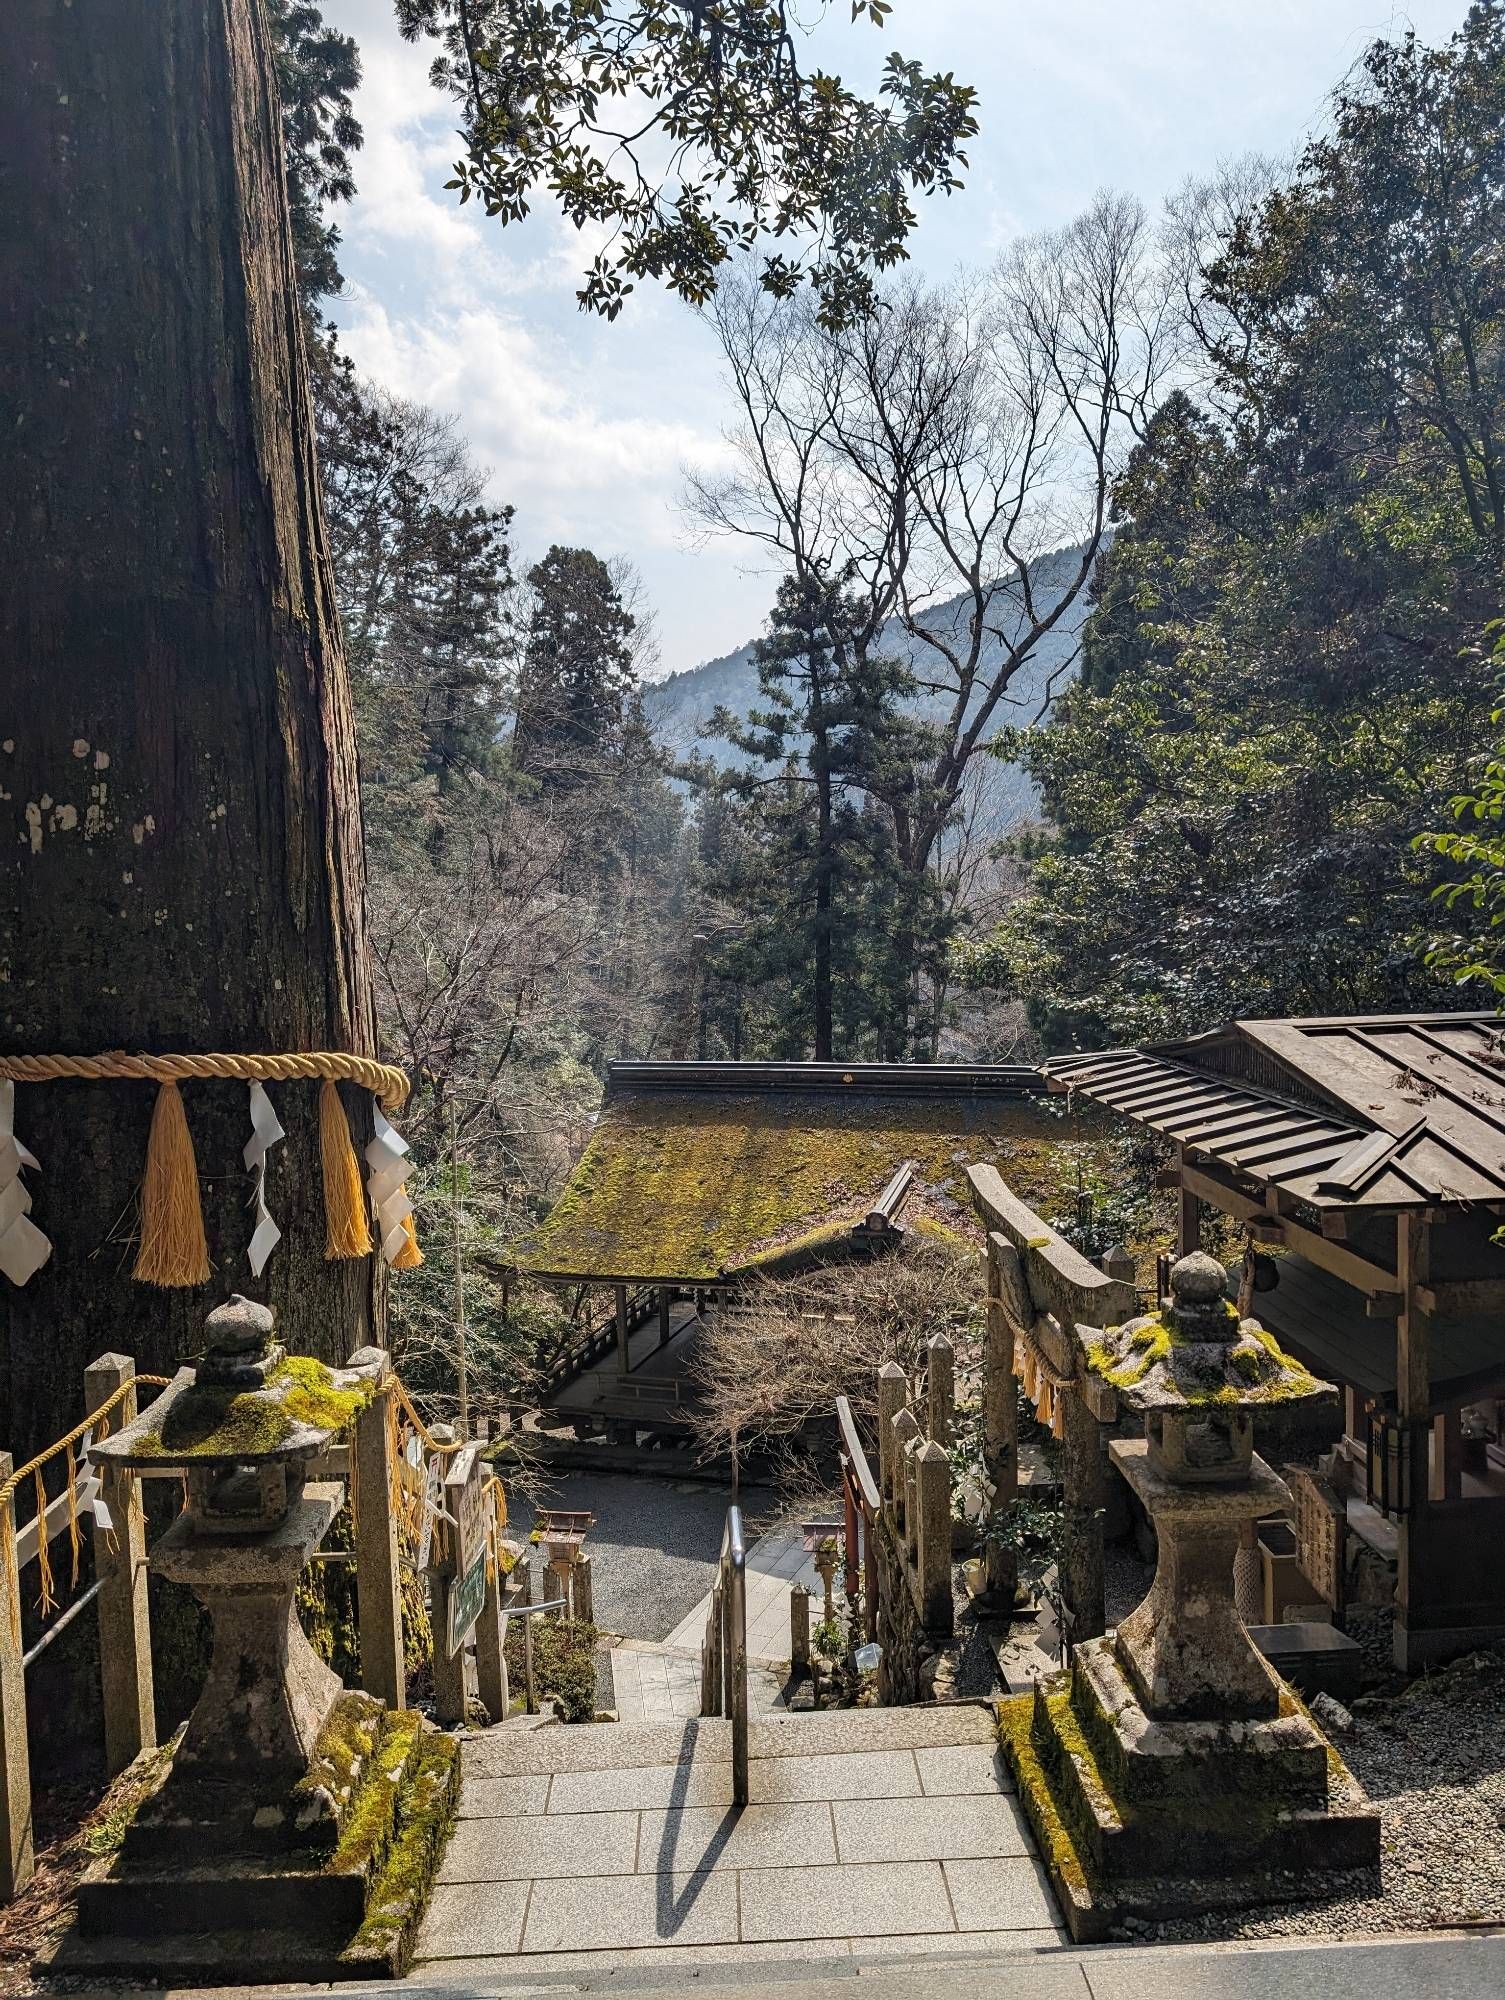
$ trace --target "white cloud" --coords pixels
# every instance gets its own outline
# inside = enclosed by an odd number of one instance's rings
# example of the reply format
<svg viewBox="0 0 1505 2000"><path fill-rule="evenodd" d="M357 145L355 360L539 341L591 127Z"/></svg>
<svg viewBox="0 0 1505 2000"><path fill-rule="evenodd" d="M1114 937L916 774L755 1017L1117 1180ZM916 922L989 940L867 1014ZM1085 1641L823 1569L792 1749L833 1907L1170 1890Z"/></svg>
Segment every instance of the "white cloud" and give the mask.
<svg viewBox="0 0 1505 2000"><path fill-rule="evenodd" d="M397 393L458 414L477 457L492 468L494 494L516 505L529 540L578 539L610 527L612 547L677 546L677 524L671 509L685 462L704 463L720 454L719 439L671 416L605 406L570 356L552 351L510 313L481 303L419 318L396 316L368 297L345 319L343 342L362 372Z"/></svg>

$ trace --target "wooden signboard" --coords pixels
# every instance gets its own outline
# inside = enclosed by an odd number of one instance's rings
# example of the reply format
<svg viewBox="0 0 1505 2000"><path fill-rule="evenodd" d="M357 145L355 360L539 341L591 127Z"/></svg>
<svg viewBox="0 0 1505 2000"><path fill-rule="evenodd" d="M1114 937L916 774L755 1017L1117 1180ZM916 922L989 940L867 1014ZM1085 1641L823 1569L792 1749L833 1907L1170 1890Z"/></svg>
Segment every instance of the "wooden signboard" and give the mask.
<svg viewBox="0 0 1505 2000"><path fill-rule="evenodd" d="M447 1590L447 1638L450 1657L458 1652L475 1625L486 1600L486 1531L484 1489L485 1468L479 1444L471 1443L462 1448L447 1463L444 1480L444 1505L447 1516L446 1553L450 1579Z"/></svg>
<svg viewBox="0 0 1505 2000"><path fill-rule="evenodd" d="M448 1652L451 1657L458 1653L476 1624L486 1601L486 1561L484 1545L473 1566L459 1578L450 1580L447 1589L448 1610L447 1619Z"/></svg>
<svg viewBox="0 0 1505 2000"><path fill-rule="evenodd" d="M484 1468L479 1445L471 1442L447 1461L443 1483L444 1509L449 1518L447 1525L447 1558L451 1573L463 1579L472 1569L478 1555L484 1556L486 1540L483 1496Z"/></svg>

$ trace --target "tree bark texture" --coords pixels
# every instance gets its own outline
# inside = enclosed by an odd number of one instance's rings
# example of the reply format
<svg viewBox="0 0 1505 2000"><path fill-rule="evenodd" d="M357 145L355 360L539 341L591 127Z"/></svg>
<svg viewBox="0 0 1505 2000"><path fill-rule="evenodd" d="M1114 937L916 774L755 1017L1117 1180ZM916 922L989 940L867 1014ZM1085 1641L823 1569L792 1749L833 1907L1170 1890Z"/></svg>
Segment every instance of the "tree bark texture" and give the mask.
<svg viewBox="0 0 1505 2000"><path fill-rule="evenodd" d="M260 0L12 0L0 72L0 550L0 1052L374 1050L354 729L319 492L271 52ZM315 1084L270 1086L288 1141L272 1153L267 1195L285 1235L259 1282L244 1260L252 1219L240 1150L250 1131L245 1084L209 1082L182 1086L198 1159L214 1276L206 1287L165 1292L133 1282L135 1208L154 1096L150 1083L17 1085L17 1132L42 1162L28 1183L53 1259L20 1291L0 1278L0 1436L20 1459L76 1421L83 1363L108 1348L161 1372L198 1349L203 1314L234 1288L274 1304L288 1345L336 1359L378 1335L382 1285L374 1259L325 1263ZM361 1144L370 1116L364 1093L346 1093Z"/></svg>

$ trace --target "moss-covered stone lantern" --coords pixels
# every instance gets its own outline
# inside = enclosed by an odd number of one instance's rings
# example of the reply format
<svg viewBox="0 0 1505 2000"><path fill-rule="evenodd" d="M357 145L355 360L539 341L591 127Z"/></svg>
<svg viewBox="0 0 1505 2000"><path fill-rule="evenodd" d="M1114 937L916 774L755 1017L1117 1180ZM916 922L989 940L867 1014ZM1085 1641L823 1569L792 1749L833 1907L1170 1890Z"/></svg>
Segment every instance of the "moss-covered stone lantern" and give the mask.
<svg viewBox="0 0 1505 2000"><path fill-rule="evenodd" d="M1033 1702L1004 1704L1004 1743L1073 1933L1080 1941L1102 1938L1128 1914L1149 1919L1318 1891L1327 1872L1377 1865L1379 1820L1309 1715L1254 1646L1234 1604L1234 1561L1244 1523L1290 1506L1288 1488L1253 1450L1253 1414L1264 1406L1314 1400L1333 1394L1226 1298L1224 1269L1208 1255L1180 1259L1160 1310L1109 1330L1075 1328L1084 1369L1112 1387L1121 1407L1144 1416L1145 1436L1111 1441L1111 1459L1151 1516L1158 1540L1157 1570L1149 1594L1111 1633L1073 1647L1069 1685L1038 1684Z"/></svg>
<svg viewBox="0 0 1505 2000"><path fill-rule="evenodd" d="M203 1690L179 1740L157 1756L111 1851L90 1861L78 1885L77 1922L52 1948L50 1970L94 1982L198 1986L381 1977L403 1971L456 1801L459 1768L454 1740L359 1689L345 1690L305 1637L295 1609L299 1580L346 1499L340 1460L314 1463L345 1441L385 1379L389 1361L379 1348L361 1348L343 1369L284 1353L268 1308L237 1295L207 1316L207 1347L136 1420L89 1450L92 1461L183 1475L186 1505L150 1550L150 1570L196 1594L212 1620L212 1654Z"/></svg>
<svg viewBox="0 0 1505 2000"><path fill-rule="evenodd" d="M306 1468L347 1428L379 1379L386 1360L378 1349L361 1350L346 1369L334 1370L308 1357L289 1357L275 1338L271 1310L237 1295L206 1318L207 1347L196 1368L183 1368L157 1401L117 1435L91 1448L91 1459L124 1467L180 1470L186 1479L187 1505L151 1551L151 1570L194 1591L212 1617L213 1648L209 1674L174 1761L177 1768L202 1767L270 1778L307 1771L322 1724L341 1691L339 1680L316 1657L298 1622L294 1603L299 1577L344 1502L337 1482L306 1483Z"/></svg>

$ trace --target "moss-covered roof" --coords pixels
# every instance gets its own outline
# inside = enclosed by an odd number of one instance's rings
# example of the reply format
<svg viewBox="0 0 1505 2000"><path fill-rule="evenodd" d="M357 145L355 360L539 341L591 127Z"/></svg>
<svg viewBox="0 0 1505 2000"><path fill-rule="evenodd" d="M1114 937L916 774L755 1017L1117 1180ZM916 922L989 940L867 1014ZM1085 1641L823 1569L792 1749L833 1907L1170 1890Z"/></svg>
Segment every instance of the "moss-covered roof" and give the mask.
<svg viewBox="0 0 1505 2000"><path fill-rule="evenodd" d="M1071 1130L1035 1099L950 1089L930 1094L882 1091L649 1089L611 1088L595 1132L549 1217L510 1247L517 1268L534 1275L583 1279L710 1281L777 1257L801 1239L837 1238L866 1214L902 1162L914 1162L920 1184L901 1218L973 1226L965 1169L976 1161L993 1161L1025 1199L1052 1202L1060 1172L1059 1143Z"/></svg>

